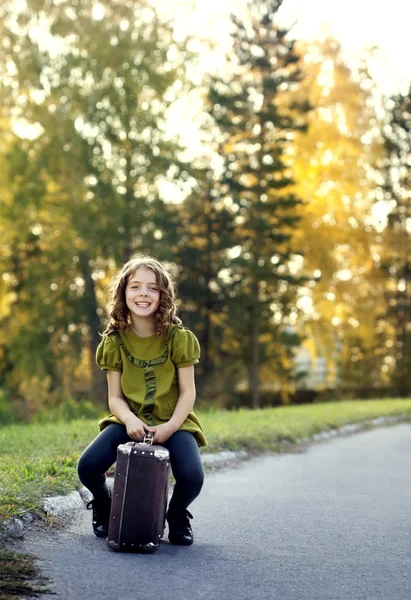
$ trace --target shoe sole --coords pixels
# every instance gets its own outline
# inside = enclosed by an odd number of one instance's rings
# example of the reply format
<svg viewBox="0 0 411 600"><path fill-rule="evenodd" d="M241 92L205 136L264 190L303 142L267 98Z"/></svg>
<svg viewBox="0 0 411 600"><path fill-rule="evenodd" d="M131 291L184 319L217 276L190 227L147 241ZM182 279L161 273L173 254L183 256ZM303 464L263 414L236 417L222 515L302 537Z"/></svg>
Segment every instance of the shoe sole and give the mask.
<svg viewBox="0 0 411 600"><path fill-rule="evenodd" d="M169 542L174 545L187 546L192 545L194 541L195 540L179 541L173 541L173 540L169 538Z"/></svg>
<svg viewBox="0 0 411 600"><path fill-rule="evenodd" d="M108 531L106 532L94 532L96 531L93 532L95 536L100 538L107 537L108 535Z"/></svg>

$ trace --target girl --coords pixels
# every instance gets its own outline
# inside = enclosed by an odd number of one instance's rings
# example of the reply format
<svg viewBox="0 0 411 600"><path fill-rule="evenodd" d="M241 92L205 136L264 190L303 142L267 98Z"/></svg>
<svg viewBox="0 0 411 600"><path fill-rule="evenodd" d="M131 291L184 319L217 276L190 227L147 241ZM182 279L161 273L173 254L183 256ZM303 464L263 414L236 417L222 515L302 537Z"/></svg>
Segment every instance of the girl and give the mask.
<svg viewBox="0 0 411 600"><path fill-rule="evenodd" d="M198 362L200 351L198 340L191 331L184 329L176 313L174 284L170 275L156 259L142 255L135 255L127 262L113 281L108 306L109 321L96 354L97 363L107 374L110 415L99 422L101 433L86 449L79 460L78 471L80 480L94 495L87 508L93 508L93 531L97 537L107 537L111 498L104 474L116 460L118 445L131 441L142 441L146 432L154 432L153 443L163 444L169 451L171 466L176 482L167 513L170 543L188 546L194 542L190 521L192 516L187 509L201 491L204 475L198 447L205 446L207 442L201 425L193 410L195 395L194 365Z"/></svg>

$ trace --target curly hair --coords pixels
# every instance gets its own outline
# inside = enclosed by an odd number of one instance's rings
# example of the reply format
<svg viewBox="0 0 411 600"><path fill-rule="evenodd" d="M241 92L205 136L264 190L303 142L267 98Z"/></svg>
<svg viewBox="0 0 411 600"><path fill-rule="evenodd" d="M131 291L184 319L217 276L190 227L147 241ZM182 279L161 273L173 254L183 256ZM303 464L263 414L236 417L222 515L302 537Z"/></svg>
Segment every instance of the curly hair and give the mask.
<svg viewBox="0 0 411 600"><path fill-rule="evenodd" d="M103 337L121 329L124 330L129 326L129 310L126 303L125 292L129 278L141 267L149 269L154 272L160 293L160 297L159 306L155 315L155 335L162 336L170 324L182 325L182 321L176 316L175 294L176 290L176 284L172 276L159 261L150 256L143 254L135 254L130 259L114 277L110 286L107 306L106 306L108 321L106 328L103 333Z"/></svg>

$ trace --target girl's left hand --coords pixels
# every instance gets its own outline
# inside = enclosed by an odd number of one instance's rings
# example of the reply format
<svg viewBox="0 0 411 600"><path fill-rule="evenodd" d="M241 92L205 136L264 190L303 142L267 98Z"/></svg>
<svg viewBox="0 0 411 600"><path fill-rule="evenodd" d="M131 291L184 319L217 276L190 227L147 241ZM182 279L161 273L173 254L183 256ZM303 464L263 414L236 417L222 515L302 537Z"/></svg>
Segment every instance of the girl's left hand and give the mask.
<svg viewBox="0 0 411 600"><path fill-rule="evenodd" d="M167 423L165 423L160 425L151 427L150 429L154 434L153 443L161 444L167 441L171 436L174 432L174 429Z"/></svg>

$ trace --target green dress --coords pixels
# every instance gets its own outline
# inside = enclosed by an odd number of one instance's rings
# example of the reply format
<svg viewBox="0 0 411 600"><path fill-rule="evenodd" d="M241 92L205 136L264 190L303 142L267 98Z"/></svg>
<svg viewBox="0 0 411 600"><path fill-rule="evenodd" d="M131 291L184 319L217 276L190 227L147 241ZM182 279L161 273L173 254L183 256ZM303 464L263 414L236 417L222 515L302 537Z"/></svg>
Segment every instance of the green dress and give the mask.
<svg viewBox="0 0 411 600"><path fill-rule="evenodd" d="M172 324L162 336L153 335L145 338L138 337L130 328L116 332L104 337L97 349L96 360L101 369L121 372L121 384L124 395L128 402L133 413L146 423L153 426L168 422L173 414L179 395L177 369L199 363L200 349L198 340L192 332ZM179 429L194 433L199 447L207 446L207 442L203 429L193 409ZM101 431L110 423L122 423L111 413L98 423Z"/></svg>

